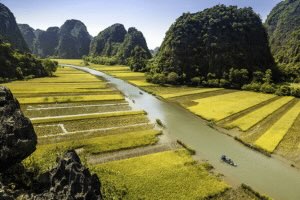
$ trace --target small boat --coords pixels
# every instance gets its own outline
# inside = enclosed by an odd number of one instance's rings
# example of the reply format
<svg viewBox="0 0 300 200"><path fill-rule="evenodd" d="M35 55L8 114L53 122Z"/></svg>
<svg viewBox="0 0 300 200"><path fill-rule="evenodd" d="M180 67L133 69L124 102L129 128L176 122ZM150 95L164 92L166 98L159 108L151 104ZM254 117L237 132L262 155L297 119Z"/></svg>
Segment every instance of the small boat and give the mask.
<svg viewBox="0 0 300 200"><path fill-rule="evenodd" d="M142 95L143 95L143 92L140 91L139 94Z"/></svg>
<svg viewBox="0 0 300 200"><path fill-rule="evenodd" d="M222 161L232 166L237 167L237 164L234 163L233 160L232 160L226 156L224 155L221 156L221 161Z"/></svg>

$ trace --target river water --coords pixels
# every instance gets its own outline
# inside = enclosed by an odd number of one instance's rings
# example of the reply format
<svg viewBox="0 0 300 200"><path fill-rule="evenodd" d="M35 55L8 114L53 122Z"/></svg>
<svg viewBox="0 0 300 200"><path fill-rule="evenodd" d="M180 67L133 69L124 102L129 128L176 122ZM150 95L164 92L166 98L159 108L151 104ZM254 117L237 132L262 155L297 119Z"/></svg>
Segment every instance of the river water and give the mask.
<svg viewBox="0 0 300 200"><path fill-rule="evenodd" d="M116 88L126 95L130 100L134 100L133 108L146 110L151 121L155 122L155 119L160 119L167 128L167 135L174 139L175 138L180 140L196 151L195 159L206 160L215 167L215 170L225 175L225 179L232 184L239 184L244 183L252 187L257 191L278 200L300 200L300 171L279 160L267 157L241 144L230 137L215 130L210 127L196 116L178 105L161 100L143 91L143 95L140 94L141 89L122 80L110 76L104 73L84 67L71 66L73 67L104 78L116 86ZM220 161L220 156L223 154L227 155L238 164L238 167L232 167Z"/></svg>

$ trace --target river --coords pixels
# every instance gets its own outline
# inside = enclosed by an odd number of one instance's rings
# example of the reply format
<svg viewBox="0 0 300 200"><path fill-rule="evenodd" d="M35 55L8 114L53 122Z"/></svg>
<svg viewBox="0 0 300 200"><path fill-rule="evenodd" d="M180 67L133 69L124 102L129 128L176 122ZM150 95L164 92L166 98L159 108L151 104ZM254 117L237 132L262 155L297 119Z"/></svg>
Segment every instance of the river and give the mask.
<svg viewBox="0 0 300 200"><path fill-rule="evenodd" d="M146 110L151 121L155 122L155 119L160 119L167 128L166 134L173 138L179 139L197 152L194 158L201 160L206 160L215 167L216 171L225 175L227 181L234 185L244 183L252 187L257 191L278 200L300 200L300 171L291 167L287 164L277 159L270 158L247 147L234 140L233 138L221 133L207 125L207 123L178 105L161 100L150 94L143 91L143 95L140 94L141 89L117 78L112 77L104 73L84 67L72 66L73 67L104 78L108 81L115 85L115 87L127 96L130 100L134 100L133 108ZM221 162L219 157L223 154L227 155L231 158L238 164L238 167L233 167Z"/></svg>

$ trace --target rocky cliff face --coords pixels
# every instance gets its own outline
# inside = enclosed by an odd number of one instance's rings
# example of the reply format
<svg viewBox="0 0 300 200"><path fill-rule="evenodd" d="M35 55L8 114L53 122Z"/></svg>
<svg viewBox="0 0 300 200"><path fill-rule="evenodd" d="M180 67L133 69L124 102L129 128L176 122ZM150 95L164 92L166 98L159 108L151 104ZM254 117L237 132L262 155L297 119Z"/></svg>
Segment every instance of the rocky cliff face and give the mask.
<svg viewBox="0 0 300 200"><path fill-rule="evenodd" d="M100 191L100 182L98 178L94 173L92 176L88 169L84 167L75 151L68 151L62 158L58 159L57 167L47 172L36 177L32 172L28 172L20 162L36 150L37 138L30 120L23 115L18 102L13 96L9 89L0 86L0 145L0 199L10 200L17 199L30 199L34 200L61 199L101 200L102 198Z"/></svg>
<svg viewBox="0 0 300 200"><path fill-rule="evenodd" d="M39 29L35 30L27 25L19 25L20 29L25 40L27 44L30 48L33 53L43 58L48 57L71 58L80 58L85 55L89 55L89 50L91 39L86 27L81 21L75 20L68 20L60 27L50 27L45 31Z"/></svg>
<svg viewBox="0 0 300 200"><path fill-rule="evenodd" d="M120 24L113 24L113 25L100 32L91 42L90 53L93 56L113 56L117 54L118 50L118 49L124 40L125 36L127 33L126 29L125 29L124 25Z"/></svg>
<svg viewBox="0 0 300 200"><path fill-rule="evenodd" d="M90 48L90 56L94 57L98 56L103 57L113 57L118 60L118 64L130 64L130 59L136 55L137 51L141 51L143 55L142 54L143 59L149 59L152 57L150 52L147 46L147 44L142 32L133 27L129 28L127 32L123 24L115 24L98 33L98 36L94 37L91 43Z"/></svg>
<svg viewBox="0 0 300 200"><path fill-rule="evenodd" d="M4 87L0 87L0 172L2 172L18 162L20 162L31 154L35 151L35 147L37 143L37 138L32 125L29 119L24 116L21 111L18 103L11 93L8 89Z"/></svg>
<svg viewBox="0 0 300 200"><path fill-rule="evenodd" d="M19 51L27 52L29 51L28 47L20 31L16 22L16 20L12 12L4 5L0 3L0 38L3 42L7 42L12 44L12 47L21 50Z"/></svg>
<svg viewBox="0 0 300 200"><path fill-rule="evenodd" d="M59 33L59 43L57 49L57 56L61 58L80 58L84 55L88 55L89 51L90 41L91 43L91 37L87 31L87 29L85 25L80 21L76 20L67 20L61 27Z"/></svg>
<svg viewBox="0 0 300 200"><path fill-rule="evenodd" d="M58 45L59 37L59 28L57 27L51 27L46 30L47 31L37 30L35 32L35 38L34 45L32 51L33 53L42 57L46 57L53 56L56 54L56 49Z"/></svg>
<svg viewBox="0 0 300 200"><path fill-rule="evenodd" d="M18 24L18 26L22 34L25 41L31 52L33 52L33 49L35 37L35 30L33 28L26 24Z"/></svg>

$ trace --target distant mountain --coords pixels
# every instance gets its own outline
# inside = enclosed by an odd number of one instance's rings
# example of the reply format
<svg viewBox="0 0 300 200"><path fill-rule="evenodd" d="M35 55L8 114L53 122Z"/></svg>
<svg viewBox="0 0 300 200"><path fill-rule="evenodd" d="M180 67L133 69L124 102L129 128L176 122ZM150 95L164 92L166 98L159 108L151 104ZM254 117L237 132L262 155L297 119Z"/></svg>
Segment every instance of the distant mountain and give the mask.
<svg viewBox="0 0 300 200"><path fill-rule="evenodd" d="M290 75L294 77L294 78L298 77L300 80L300 0L285 0L276 5L268 16L265 25L267 29L269 35L269 39L272 52L276 60L281 66L288 76Z"/></svg>
<svg viewBox="0 0 300 200"><path fill-rule="evenodd" d="M152 57L147 45L146 41L142 33L135 28L131 27L127 32L123 24L115 24L102 31L92 40L90 48L90 57L89 61L101 64L126 64L131 66L133 70L138 71L142 70L145 66L145 61Z"/></svg>
<svg viewBox="0 0 300 200"><path fill-rule="evenodd" d="M126 34L127 34L127 32L123 24L115 24L111 26L102 31L95 37L93 39L91 43L90 50L90 55L95 56L113 56L117 54L119 48L123 42Z"/></svg>
<svg viewBox="0 0 300 200"><path fill-rule="evenodd" d="M18 24L18 26L22 34L25 41L31 52L33 51L34 42L35 38L35 30L27 24Z"/></svg>
<svg viewBox="0 0 300 200"><path fill-rule="evenodd" d="M84 55L88 55L89 54L89 50L91 39L91 37L88 32L86 27L81 21L77 20L67 20L61 27L59 31L59 41L56 55L61 58L80 58Z"/></svg>
<svg viewBox="0 0 300 200"><path fill-rule="evenodd" d="M29 49L22 35L16 22L16 20L12 12L4 5L0 3L0 39L1 41L11 43L12 47L24 52L28 52L30 50Z"/></svg>
<svg viewBox="0 0 300 200"><path fill-rule="evenodd" d="M150 50L150 52L152 55L153 56L157 55L158 52L160 48L158 47L155 48Z"/></svg>
<svg viewBox="0 0 300 200"><path fill-rule="evenodd" d="M200 77L218 78L227 77L231 68L236 69L246 69L251 77L253 72L258 70L263 71L269 68L273 69L274 63L268 44L267 34L259 16L250 8L238 8L235 6L218 5L193 14L187 12L178 18L174 24L168 30L158 53L154 59L151 65L154 70L165 74L175 73L185 81L189 81L194 77Z"/></svg>
<svg viewBox="0 0 300 200"><path fill-rule="evenodd" d="M89 54L89 50L90 44L92 38L89 34L85 25L81 21L75 20L68 20L60 27L51 27L44 31L39 29L35 30L28 25L20 24L19 26L23 36L32 53L44 58L45 57L73 58L82 58L82 56Z"/></svg>
<svg viewBox="0 0 300 200"><path fill-rule="evenodd" d="M32 52L37 55L44 58L45 57L57 56L56 55L56 49L58 45L59 41L59 28L57 27L51 27L46 30L47 31L37 30L35 32L35 39Z"/></svg>

